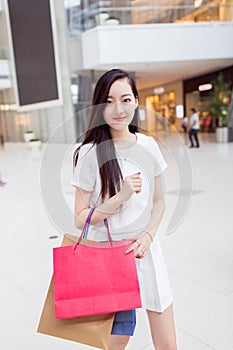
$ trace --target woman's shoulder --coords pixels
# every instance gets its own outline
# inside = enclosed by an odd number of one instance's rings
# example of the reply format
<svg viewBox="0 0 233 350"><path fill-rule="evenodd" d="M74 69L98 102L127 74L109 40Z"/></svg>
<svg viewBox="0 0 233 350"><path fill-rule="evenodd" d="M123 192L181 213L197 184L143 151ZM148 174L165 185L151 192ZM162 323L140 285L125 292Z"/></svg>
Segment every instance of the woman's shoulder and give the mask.
<svg viewBox="0 0 233 350"><path fill-rule="evenodd" d="M147 145L149 146L150 144L150 146L154 144L157 144L153 136L151 136L141 133L137 133L136 136L137 134L138 143L140 143L146 146Z"/></svg>
<svg viewBox="0 0 233 350"><path fill-rule="evenodd" d="M91 157L96 156L96 146L92 143L88 143L83 145L81 145L83 144L79 145L79 157L83 157L86 156Z"/></svg>
<svg viewBox="0 0 233 350"><path fill-rule="evenodd" d="M140 133L138 135L137 133L138 139L138 143L142 146L146 148L152 155L156 157L156 156L161 154L160 148L158 143L153 136L148 135Z"/></svg>

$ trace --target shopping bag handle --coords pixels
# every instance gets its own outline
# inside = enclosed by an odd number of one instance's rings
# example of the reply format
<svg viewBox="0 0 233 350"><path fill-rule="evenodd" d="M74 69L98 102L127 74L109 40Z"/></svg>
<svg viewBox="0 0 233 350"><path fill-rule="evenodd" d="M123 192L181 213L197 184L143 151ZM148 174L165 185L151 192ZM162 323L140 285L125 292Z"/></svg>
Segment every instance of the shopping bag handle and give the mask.
<svg viewBox="0 0 233 350"><path fill-rule="evenodd" d="M82 230L82 232L75 246L74 245L74 249L75 251L77 247L80 243L82 238L87 238L88 232L90 226L91 218L94 212L95 208L91 208L91 210L90 210L86 220L84 226ZM105 218L104 221L105 226L107 231L108 241L112 247L112 240L109 227L108 220L109 219Z"/></svg>

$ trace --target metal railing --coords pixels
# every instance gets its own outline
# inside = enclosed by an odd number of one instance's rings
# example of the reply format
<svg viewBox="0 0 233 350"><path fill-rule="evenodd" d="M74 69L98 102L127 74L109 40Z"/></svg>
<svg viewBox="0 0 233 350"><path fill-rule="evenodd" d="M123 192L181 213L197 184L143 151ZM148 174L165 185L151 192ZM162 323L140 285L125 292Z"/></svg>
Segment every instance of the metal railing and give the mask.
<svg viewBox="0 0 233 350"><path fill-rule="evenodd" d="M75 7L67 9L67 25L70 36L75 36L82 32L86 31L99 25L105 25L112 24L114 18L114 24L122 24L126 25L135 24L173 23L204 22L213 22L218 21L222 22L227 21L233 21L233 4L219 4L203 5L197 6L197 2L195 7L194 3L190 5L158 6L142 6L138 7L134 6L128 7L101 7L91 6L85 9L80 9L79 7Z"/></svg>

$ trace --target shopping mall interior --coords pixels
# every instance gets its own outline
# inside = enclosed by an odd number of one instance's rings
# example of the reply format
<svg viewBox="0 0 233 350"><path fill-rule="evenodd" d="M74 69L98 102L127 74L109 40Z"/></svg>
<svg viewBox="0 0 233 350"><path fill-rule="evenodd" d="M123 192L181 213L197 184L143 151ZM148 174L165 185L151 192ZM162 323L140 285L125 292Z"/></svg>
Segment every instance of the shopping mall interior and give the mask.
<svg viewBox="0 0 233 350"><path fill-rule="evenodd" d="M141 129L156 138L168 166L164 174L166 205L164 218L158 231L173 291L178 350L233 350L233 271L231 210L233 206L233 191L232 187L233 163L233 0L140 1L51 0L35 1L0 0L0 226L2 243L0 247L1 347L5 350L95 349L85 345L38 333L37 329L52 273L52 249L60 245L64 233L80 234L73 222L74 189L70 184L73 171L72 154L87 126L93 91L98 78L109 69L120 68L129 72L135 79L139 92L139 112ZM127 350L153 350L153 346L145 311L137 309L137 322L135 334L131 339ZM190 149L189 137L182 127L183 117L190 117L190 108L195 108L199 117L199 133L200 147Z"/></svg>

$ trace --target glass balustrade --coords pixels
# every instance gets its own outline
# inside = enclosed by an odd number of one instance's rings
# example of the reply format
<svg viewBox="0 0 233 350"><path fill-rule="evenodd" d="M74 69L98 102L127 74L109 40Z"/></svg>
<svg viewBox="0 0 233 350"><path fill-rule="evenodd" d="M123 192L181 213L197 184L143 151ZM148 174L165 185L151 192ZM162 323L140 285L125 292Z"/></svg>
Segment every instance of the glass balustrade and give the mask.
<svg viewBox="0 0 233 350"><path fill-rule="evenodd" d="M224 0L221 2L217 1L195 0L192 1L188 0L184 1L176 0L172 1L160 0L156 1L156 6L151 6L155 1L143 1L138 0L134 1L91 1L84 7L81 2L77 2L78 5L67 8L66 9L68 32L71 37L100 25L102 26L111 25L130 25L172 23L183 23L216 22L233 21L233 0ZM112 7L111 4L127 4L124 6L116 6Z"/></svg>

